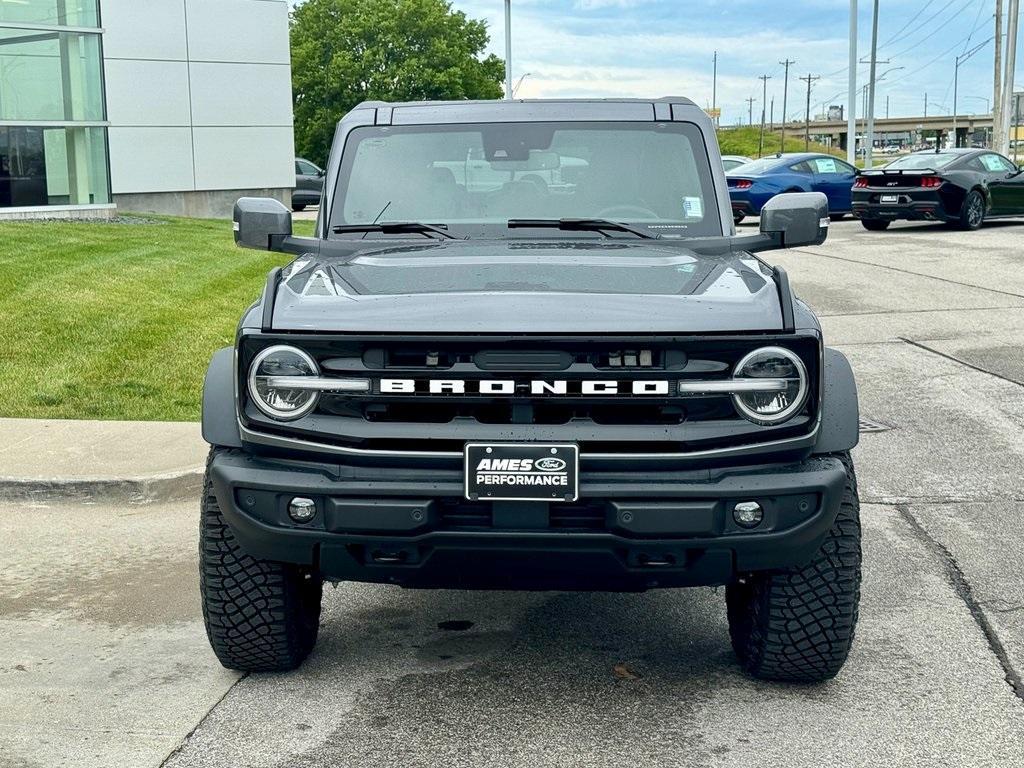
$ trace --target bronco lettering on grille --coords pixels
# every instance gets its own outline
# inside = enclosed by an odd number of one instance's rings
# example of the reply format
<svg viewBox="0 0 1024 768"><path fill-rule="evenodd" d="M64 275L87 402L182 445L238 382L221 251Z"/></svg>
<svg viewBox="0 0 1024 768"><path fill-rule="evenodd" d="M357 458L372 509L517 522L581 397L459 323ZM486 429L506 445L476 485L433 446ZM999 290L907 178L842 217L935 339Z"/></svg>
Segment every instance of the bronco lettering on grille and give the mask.
<svg viewBox="0 0 1024 768"><path fill-rule="evenodd" d="M507 396L528 394L535 396L607 396L624 395L649 396L669 396L670 382L666 380L636 380L632 381L606 380L535 380L525 381L488 379L484 380L445 379L417 380L413 379L380 379L380 394L444 394L498 396Z"/></svg>

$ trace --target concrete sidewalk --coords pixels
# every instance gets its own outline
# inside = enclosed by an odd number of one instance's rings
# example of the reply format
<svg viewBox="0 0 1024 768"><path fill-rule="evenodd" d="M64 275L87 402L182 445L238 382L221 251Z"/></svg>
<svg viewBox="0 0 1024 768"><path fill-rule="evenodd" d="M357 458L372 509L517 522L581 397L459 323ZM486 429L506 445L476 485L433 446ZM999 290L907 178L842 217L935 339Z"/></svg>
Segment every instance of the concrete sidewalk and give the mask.
<svg viewBox="0 0 1024 768"><path fill-rule="evenodd" d="M199 424L190 422L142 422L0 419L0 499L39 498L57 497L76 499L104 498L141 502L168 500L193 496L201 486L203 468L208 447L202 439Z"/></svg>

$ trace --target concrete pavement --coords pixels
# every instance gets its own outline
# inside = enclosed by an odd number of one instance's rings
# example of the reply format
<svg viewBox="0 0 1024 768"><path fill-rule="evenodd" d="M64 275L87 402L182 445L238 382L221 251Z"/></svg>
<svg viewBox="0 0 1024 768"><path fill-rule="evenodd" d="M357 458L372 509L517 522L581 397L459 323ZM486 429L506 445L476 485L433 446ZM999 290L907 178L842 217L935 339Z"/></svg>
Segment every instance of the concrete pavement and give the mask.
<svg viewBox="0 0 1024 768"><path fill-rule="evenodd" d="M866 565L861 624L850 663L835 682L812 688L759 683L740 674L729 649L722 590L666 591L638 595L417 592L353 584L325 590L322 640L308 663L296 674L237 676L220 669L205 643L196 593L196 503L67 505L52 499L0 504L0 543L7 567L0 569L0 766L390 766L663 766L1016 766L1024 761L1024 531L1015 523L1024 507L1024 249L1024 226L992 226L972 234L930 225L897 225L887 233L868 233L845 221L824 247L768 256L788 267L796 292L822 314L828 341L849 354L859 381L863 415L886 429L865 435L855 454L862 491ZM461 632L443 629L449 619L472 623Z"/></svg>
<svg viewBox="0 0 1024 768"><path fill-rule="evenodd" d="M208 446L203 442L198 424L177 422L130 422L20 419L0 418L0 499L16 497L29 499L58 498L102 499L113 498L145 501L193 497L200 486Z"/></svg>

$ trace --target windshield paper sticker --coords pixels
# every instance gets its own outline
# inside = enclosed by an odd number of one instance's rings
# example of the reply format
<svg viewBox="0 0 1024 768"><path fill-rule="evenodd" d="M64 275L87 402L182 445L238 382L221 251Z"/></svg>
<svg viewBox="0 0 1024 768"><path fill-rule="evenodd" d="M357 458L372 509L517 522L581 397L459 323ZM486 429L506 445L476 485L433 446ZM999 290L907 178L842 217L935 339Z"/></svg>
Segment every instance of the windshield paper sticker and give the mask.
<svg viewBox="0 0 1024 768"><path fill-rule="evenodd" d="M702 199L699 197L683 197L683 209L685 218L690 218L703 219L703 214Z"/></svg>

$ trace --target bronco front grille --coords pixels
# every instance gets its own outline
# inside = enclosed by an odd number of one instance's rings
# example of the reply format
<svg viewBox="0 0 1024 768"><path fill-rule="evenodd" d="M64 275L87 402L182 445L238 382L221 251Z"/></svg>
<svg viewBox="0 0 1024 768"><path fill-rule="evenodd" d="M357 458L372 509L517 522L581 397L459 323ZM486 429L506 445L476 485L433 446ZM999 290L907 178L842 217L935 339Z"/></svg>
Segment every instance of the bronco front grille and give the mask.
<svg viewBox="0 0 1024 768"><path fill-rule="evenodd" d="M294 344L314 356L324 376L367 378L370 391L357 394L322 394L314 413L291 423L276 422L260 413L244 395L240 399L242 421L250 428L278 435L368 450L460 452L467 441L562 441L579 443L584 453L671 453L730 447L796 437L811 432L817 422L820 343L815 335L720 337L668 337L613 339L559 338L491 338L410 340L342 336L278 334L243 336L239 357L239 381L243 382L250 362L260 349L272 344ZM680 396L658 392L659 382L727 380L739 359L754 349L770 345L785 346L802 357L811 379L811 395L803 412L781 426L768 427L752 424L738 414L729 395ZM617 394L594 393L614 383Z"/></svg>

